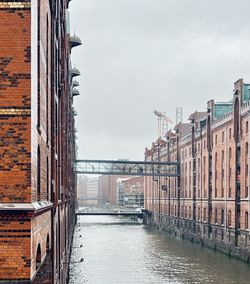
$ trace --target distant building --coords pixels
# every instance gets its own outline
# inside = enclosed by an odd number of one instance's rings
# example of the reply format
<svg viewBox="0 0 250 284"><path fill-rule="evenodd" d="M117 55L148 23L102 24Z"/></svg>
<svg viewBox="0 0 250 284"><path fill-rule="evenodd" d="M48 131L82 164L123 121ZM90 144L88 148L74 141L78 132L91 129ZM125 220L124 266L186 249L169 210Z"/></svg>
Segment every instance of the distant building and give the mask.
<svg viewBox="0 0 250 284"><path fill-rule="evenodd" d="M118 205L124 206L127 207L143 207L144 205L144 177L132 177L128 178L119 178L117 181L117 201Z"/></svg>
<svg viewBox="0 0 250 284"><path fill-rule="evenodd" d="M124 176L114 175L113 176L107 175L103 175L99 177L98 196L98 203L101 204L109 203L113 205L117 205L117 180L120 178L128 178L128 176Z"/></svg>
<svg viewBox="0 0 250 284"><path fill-rule="evenodd" d="M84 197L85 199L87 195L87 176L81 175L80 174L77 178L77 194L78 206L82 206L83 204Z"/></svg>
<svg viewBox="0 0 250 284"><path fill-rule="evenodd" d="M98 192L99 178L97 177L93 178L85 176L80 176L78 179L78 197L77 195L78 202L78 206L82 206L97 205L98 203Z"/></svg>
<svg viewBox="0 0 250 284"><path fill-rule="evenodd" d="M98 193L99 179L98 177L96 178L88 178L87 183L87 195L86 200L87 205L97 205L98 203Z"/></svg>

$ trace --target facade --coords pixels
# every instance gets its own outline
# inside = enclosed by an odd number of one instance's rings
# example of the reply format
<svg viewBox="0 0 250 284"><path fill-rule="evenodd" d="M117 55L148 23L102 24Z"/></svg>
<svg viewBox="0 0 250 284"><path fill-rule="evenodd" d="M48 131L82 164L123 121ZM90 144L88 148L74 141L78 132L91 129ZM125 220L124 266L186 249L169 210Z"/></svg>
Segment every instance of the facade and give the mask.
<svg viewBox="0 0 250 284"><path fill-rule="evenodd" d="M98 193L99 183L99 179L98 177L94 178L83 176L78 179L78 193L77 197L78 201L78 206L88 206L97 205L98 203Z"/></svg>
<svg viewBox="0 0 250 284"><path fill-rule="evenodd" d="M84 205L84 200L87 195L87 176L81 175L80 174L77 178L77 196L78 206L80 206Z"/></svg>
<svg viewBox="0 0 250 284"><path fill-rule="evenodd" d="M102 204L109 203L112 205L116 205L118 204L117 201L118 196L117 195L117 183L118 179L123 178L128 178L128 176L110 175L103 175L99 177L98 196L98 204Z"/></svg>
<svg viewBox="0 0 250 284"><path fill-rule="evenodd" d="M133 177L125 179L118 179L117 182L117 204L123 206L132 208L139 207L143 207L144 205L144 177L140 176L135 176L137 177Z"/></svg>
<svg viewBox="0 0 250 284"><path fill-rule="evenodd" d="M117 203L116 190L116 183L119 176L112 176L104 175L99 177L98 197L98 203L101 204L109 203L113 205L116 205Z"/></svg>
<svg viewBox="0 0 250 284"><path fill-rule="evenodd" d="M217 103L212 100L207 103L207 112L195 112L189 117L190 123L181 123L175 126L175 132L169 131L166 136L166 141L160 140L153 144L151 149L145 149L145 160L176 161L180 162L180 177L154 179L150 177L145 177L145 207L149 213L147 219L148 223L154 223L176 235L189 239L238 257L250 261L250 248L249 213L250 209L249 188L249 127L250 109L249 105L250 93L250 84L245 84L241 78L234 85L233 97L229 102Z"/></svg>
<svg viewBox="0 0 250 284"><path fill-rule="evenodd" d="M72 71L70 63L71 47L76 46L69 34L68 25L68 1L50 0L29 0L17 1L0 1L0 153L0 261L0 283L66 283L68 276L68 266L74 221L75 197L75 185L76 181L73 171L73 162L75 158L75 143L73 101L72 92L72 78L76 75Z"/></svg>

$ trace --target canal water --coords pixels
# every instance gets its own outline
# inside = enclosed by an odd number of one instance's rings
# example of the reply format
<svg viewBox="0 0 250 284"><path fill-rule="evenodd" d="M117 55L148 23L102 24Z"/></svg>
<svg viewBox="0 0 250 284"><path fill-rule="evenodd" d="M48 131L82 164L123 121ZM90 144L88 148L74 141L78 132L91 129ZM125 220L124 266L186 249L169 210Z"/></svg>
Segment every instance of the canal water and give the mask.
<svg viewBox="0 0 250 284"><path fill-rule="evenodd" d="M154 230L134 222L130 218L109 216L82 216L78 218L78 226L76 227L74 239L74 247L78 247L82 244L83 248L73 248L71 260L70 283L109 284L150 284L173 283L177 284L182 283L215 283L226 284L235 283L239 284L250 283L250 267L246 264L237 260L231 259L226 256L201 247L188 241L179 240L163 232ZM80 258L84 258L84 262L80 263L72 263L79 261Z"/></svg>

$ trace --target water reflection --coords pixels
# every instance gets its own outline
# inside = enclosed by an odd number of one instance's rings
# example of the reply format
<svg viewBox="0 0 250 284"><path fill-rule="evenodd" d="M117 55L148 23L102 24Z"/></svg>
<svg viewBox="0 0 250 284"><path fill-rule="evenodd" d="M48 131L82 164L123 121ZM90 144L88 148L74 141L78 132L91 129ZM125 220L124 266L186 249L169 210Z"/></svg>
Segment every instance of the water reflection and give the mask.
<svg viewBox="0 0 250 284"><path fill-rule="evenodd" d="M85 260L84 263L73 264L71 268L71 283L116 284L127 284L146 283L150 284L173 283L235 283L240 284L249 283L250 273L250 268L245 264L227 257L219 253L215 253L207 249L203 249L196 245L189 242L176 239L163 232L158 232L134 223L130 219L113 217L81 217L80 222L81 233L75 233L74 248L83 244L83 249L74 249L72 253L72 261L77 261L83 256ZM80 234L83 236L81 239L76 237Z"/></svg>

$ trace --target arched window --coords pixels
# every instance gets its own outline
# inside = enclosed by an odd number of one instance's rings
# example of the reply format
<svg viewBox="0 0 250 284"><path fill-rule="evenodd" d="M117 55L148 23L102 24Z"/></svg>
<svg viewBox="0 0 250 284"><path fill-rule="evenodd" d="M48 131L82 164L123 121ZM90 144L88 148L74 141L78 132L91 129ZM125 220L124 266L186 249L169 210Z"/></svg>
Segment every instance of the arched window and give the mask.
<svg viewBox="0 0 250 284"><path fill-rule="evenodd" d="M230 127L229 129L229 140L231 140L232 136L232 131Z"/></svg>
<svg viewBox="0 0 250 284"><path fill-rule="evenodd" d="M245 215L245 229L248 229L248 213L246 210Z"/></svg>
<svg viewBox="0 0 250 284"><path fill-rule="evenodd" d="M224 179L225 175L224 164L225 157L224 150L222 150L222 163L221 168L222 166L221 171L221 197L224 198Z"/></svg>
<svg viewBox="0 0 250 284"><path fill-rule="evenodd" d="M40 201L41 195L41 161L40 150L40 146L38 146L37 153L37 201Z"/></svg>
<svg viewBox="0 0 250 284"><path fill-rule="evenodd" d="M207 195L206 190L206 157L203 157L203 167L204 165L203 170L203 183L204 197L208 196Z"/></svg>
<svg viewBox="0 0 250 284"><path fill-rule="evenodd" d="M221 225L224 225L224 209L222 209L221 212Z"/></svg>
<svg viewBox="0 0 250 284"><path fill-rule="evenodd" d="M49 199L49 161L47 156L46 161L46 195L48 201Z"/></svg>
<svg viewBox="0 0 250 284"><path fill-rule="evenodd" d="M204 210L203 219L205 222L206 220L206 208L202 209Z"/></svg>
<svg viewBox="0 0 250 284"><path fill-rule="evenodd" d="M214 219L216 225L217 223L217 216L218 218L217 213L217 207L215 210L215 214Z"/></svg>
<svg viewBox="0 0 250 284"><path fill-rule="evenodd" d="M228 171L229 172L228 179L228 183L229 187L228 192L228 197L231 198L231 182L232 172L231 165L232 153L232 149L230 146L229 151L229 156Z"/></svg>
<svg viewBox="0 0 250 284"><path fill-rule="evenodd" d="M231 211L230 209L228 212L228 226L231 226L232 224L232 218L231 220L232 216Z"/></svg>
<svg viewBox="0 0 250 284"><path fill-rule="evenodd" d="M40 244L38 244L36 256L36 271L41 265L41 248Z"/></svg>
<svg viewBox="0 0 250 284"><path fill-rule="evenodd" d="M41 101L40 86L40 55L41 57L40 50L40 46L41 42L40 41L41 37L40 32L40 23L41 25L40 17L41 19L40 10L40 0L38 0L37 7L37 81L38 79L37 86L37 125L38 129L40 128L40 124L41 108L41 104L40 99Z"/></svg>
<svg viewBox="0 0 250 284"><path fill-rule="evenodd" d="M246 133L248 133L248 121L246 121Z"/></svg>
<svg viewBox="0 0 250 284"><path fill-rule="evenodd" d="M245 147L245 196L247 199L248 195L248 142L246 142Z"/></svg>
<svg viewBox="0 0 250 284"><path fill-rule="evenodd" d="M222 133L222 143L224 143L224 130Z"/></svg>
<svg viewBox="0 0 250 284"><path fill-rule="evenodd" d="M50 249L49 239L49 235L47 235L46 244L46 252L48 253Z"/></svg>

